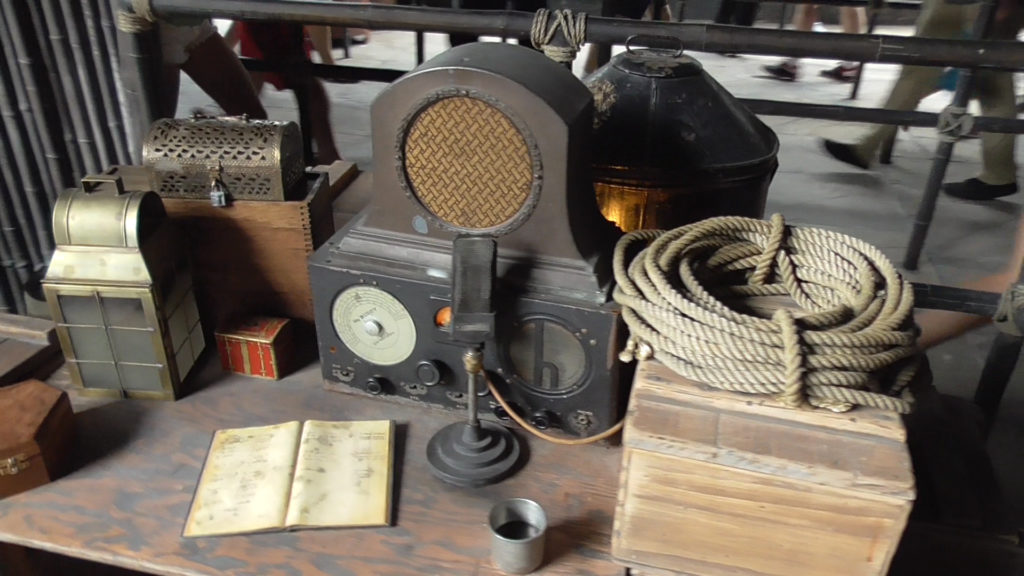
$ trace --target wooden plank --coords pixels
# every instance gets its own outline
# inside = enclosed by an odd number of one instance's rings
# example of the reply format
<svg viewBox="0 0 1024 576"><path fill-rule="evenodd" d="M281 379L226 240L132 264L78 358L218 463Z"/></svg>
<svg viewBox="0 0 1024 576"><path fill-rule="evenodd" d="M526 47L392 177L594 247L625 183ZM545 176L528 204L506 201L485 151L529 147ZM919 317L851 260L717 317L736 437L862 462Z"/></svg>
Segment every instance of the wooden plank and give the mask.
<svg viewBox="0 0 1024 576"><path fill-rule="evenodd" d="M434 479L426 462L426 443L437 430L457 419L453 413L421 407L406 407L375 399L329 393L322 389L320 367L315 363L279 382L224 375L212 361L197 376L198 391L173 403L118 401L76 413L79 438L75 471L60 480L0 502L0 540L155 574L183 576L235 574L302 574L308 576L351 574L386 574L390 576L502 574L490 565L490 540L485 525L488 512L497 501L512 497L532 498L545 507L549 522L546 561L537 574L576 576L623 576L626 570L612 561L609 553L620 450L604 445L566 447L528 439L530 458L524 469L501 484L475 489L460 489ZM314 530L188 540L180 536L212 432L220 428L269 424L294 419L392 419L396 421L395 497L392 528Z"/></svg>
<svg viewBox="0 0 1024 576"><path fill-rule="evenodd" d="M0 338L10 338L42 345L57 343L54 323L50 320L4 313L0 313Z"/></svg>
<svg viewBox="0 0 1024 576"><path fill-rule="evenodd" d="M668 454L676 457L700 460L773 475L810 479L821 484L910 499L914 497L914 477L907 472L911 469L910 456L905 443L894 439L850 432L838 433L832 429L795 423L791 420L748 412L733 404L723 406L713 403L707 406L695 398L693 402L662 402L661 396L654 400L652 391L645 388L637 391L635 406L642 406L643 417L633 419L626 442L629 446ZM794 410L788 409L782 416L789 416Z"/></svg>
<svg viewBox="0 0 1024 576"><path fill-rule="evenodd" d="M315 246L321 245L336 231L332 207L344 190L347 196L351 191L350 187L355 180L360 177L361 173L356 164L349 162L337 161L328 166L315 166L312 171L327 173L332 191L330 195L318 196L310 206L312 216L312 238Z"/></svg>
<svg viewBox="0 0 1024 576"><path fill-rule="evenodd" d="M911 509L911 502L903 499L866 496L809 482L801 483L698 461L681 462L674 457L633 449L626 475L630 488L618 511L616 530L630 534L629 539L615 539L615 555L622 560L655 566L671 567L696 574L777 575L810 574L854 576L884 574ZM664 519L659 522L647 521L655 516Z"/></svg>
<svg viewBox="0 0 1024 576"><path fill-rule="evenodd" d="M0 387L33 378L42 379L50 375L63 361L53 322L36 318L0 313Z"/></svg>

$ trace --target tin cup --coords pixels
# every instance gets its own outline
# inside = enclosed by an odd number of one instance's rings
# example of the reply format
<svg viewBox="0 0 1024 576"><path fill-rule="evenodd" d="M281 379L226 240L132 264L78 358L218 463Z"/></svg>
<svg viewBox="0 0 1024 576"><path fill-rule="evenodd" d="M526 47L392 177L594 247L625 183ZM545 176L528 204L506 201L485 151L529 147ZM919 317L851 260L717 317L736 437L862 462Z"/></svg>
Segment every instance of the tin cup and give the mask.
<svg viewBox="0 0 1024 576"><path fill-rule="evenodd" d="M495 567L505 572L515 574L525 574L533 571L539 567L543 560L547 521L546 515L542 507L532 500L517 498L503 501L495 505L490 511L489 518L492 546L492 562Z"/></svg>

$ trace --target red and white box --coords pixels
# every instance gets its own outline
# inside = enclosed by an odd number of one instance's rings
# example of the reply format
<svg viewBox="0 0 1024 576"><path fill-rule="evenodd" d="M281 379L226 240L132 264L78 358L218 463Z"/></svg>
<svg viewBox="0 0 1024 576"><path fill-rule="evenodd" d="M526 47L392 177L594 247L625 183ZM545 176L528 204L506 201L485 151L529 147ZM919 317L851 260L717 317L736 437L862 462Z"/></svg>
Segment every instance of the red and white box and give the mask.
<svg viewBox="0 0 1024 576"><path fill-rule="evenodd" d="M293 337L291 321L285 318L261 317L251 317L239 323L217 330L215 336L223 370L261 378L277 380L286 375L291 366L293 353Z"/></svg>

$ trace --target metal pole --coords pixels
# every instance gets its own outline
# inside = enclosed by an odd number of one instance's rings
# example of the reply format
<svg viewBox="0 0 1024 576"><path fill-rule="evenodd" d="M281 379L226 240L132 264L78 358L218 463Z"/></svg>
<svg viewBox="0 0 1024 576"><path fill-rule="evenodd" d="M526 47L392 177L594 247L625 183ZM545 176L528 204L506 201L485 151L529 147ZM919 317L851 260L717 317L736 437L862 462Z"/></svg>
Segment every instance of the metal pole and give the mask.
<svg viewBox="0 0 1024 576"><path fill-rule="evenodd" d="M99 14L98 22L103 38L102 43L107 60L106 67L110 74L106 77L110 92L114 97L114 110L118 119L115 142L118 147L118 156L126 163L141 163L141 158L137 158L137 152L129 143L131 117L125 113L128 109L124 96L124 91L119 72L117 34L115 29L113 13L111 3L117 0L96 0Z"/></svg>
<svg viewBox="0 0 1024 576"><path fill-rule="evenodd" d="M990 348L975 391L974 402L978 405L985 417L985 429L987 433L994 421L1002 398L1019 359L1024 342L1024 338L1003 332L998 332Z"/></svg>
<svg viewBox="0 0 1024 576"><path fill-rule="evenodd" d="M131 123L129 127L130 136L129 141L130 149L136 162L140 162L142 143L151 125L157 118L159 107L157 103L155 87L159 84L156 76L157 62L160 56L156 44L156 38L153 30L136 33L128 33L117 30L120 76Z"/></svg>
<svg viewBox="0 0 1024 576"><path fill-rule="evenodd" d="M6 242L0 242L0 266L4 273L4 281L0 281L0 311L6 311L12 313L21 313L26 311L22 286L26 279L21 278L19 263L11 254Z"/></svg>
<svg viewBox="0 0 1024 576"><path fill-rule="evenodd" d="M66 136L77 144L84 162L83 169L87 172L95 172L101 169L97 153L97 144L93 139L85 118L87 106L85 100L90 97L84 93L80 82L76 81L75 63L67 38L63 30L59 8L53 0L43 0L38 3L41 6L56 66L58 83L53 87L61 91L63 97L67 99L70 111L70 125L72 132Z"/></svg>
<svg viewBox="0 0 1024 576"><path fill-rule="evenodd" d="M10 287L11 297L9 306L12 306L17 313L25 310L20 287L30 279L30 264L28 259L31 255L29 237L19 228L19 224L28 226L29 222L17 217L24 214L24 209L15 204L21 197L15 192L19 182L18 176L12 166L12 161L5 131L0 131L0 190L6 190L8 194L0 194L0 260L4 261L5 274Z"/></svg>
<svg viewBox="0 0 1024 576"><path fill-rule="evenodd" d="M877 0L873 0L869 4L868 9L870 13L866 34L873 34L877 23L878 16L882 8L881 4ZM857 98L866 62L859 62L858 68L855 77L849 98L851 101Z"/></svg>
<svg viewBox="0 0 1024 576"><path fill-rule="evenodd" d="M955 142L954 138L942 138L937 146L923 196L915 218L912 233L903 263L904 267L909 270L917 270L920 256L935 210L940 189L951 157ZM969 68L960 68L956 90L950 107L964 109L969 103L974 81L974 71ZM989 0L982 4L974 26L973 35L975 39L987 37L995 15L995 0Z"/></svg>
<svg viewBox="0 0 1024 576"><path fill-rule="evenodd" d="M66 29L78 77L86 95L86 107L100 164L99 168L103 169L118 162L113 154L114 146L106 107L109 101L109 96L102 80L103 70L98 65L103 61L96 52L95 35L90 38L90 26L96 23L95 13L85 10L89 0L60 0L60 7L65 17Z"/></svg>
<svg viewBox="0 0 1024 576"><path fill-rule="evenodd" d="M58 117L56 92L49 83L45 58L38 37L24 31L34 29L35 23L26 4L5 13L6 29L10 37L10 57L16 58L20 72L20 80L23 86L15 86L16 93L21 102L22 109L27 109L30 118L25 121L30 125L33 135L33 144L39 148L34 150L36 164L47 195L37 200L45 205L45 211L50 212L57 193L69 177L67 161L60 138L59 125L55 125L54 120ZM44 246L52 247L48 236ZM12 70L12 75L17 76L17 72Z"/></svg>
<svg viewBox="0 0 1024 576"><path fill-rule="evenodd" d="M656 46L676 48L680 43L689 50L825 58L870 62L1012 70L1024 68L1024 44L1013 41L950 40L933 38L831 33L825 34L683 22L641 21L590 16L588 22L587 42L621 44L631 36L670 37ZM524 36L529 34L534 14L522 12L473 11L406 6L298 0L150 0L156 17L196 16L339 26L492 35Z"/></svg>
<svg viewBox="0 0 1024 576"><path fill-rule="evenodd" d="M51 106L57 111L46 116L50 119L55 157L53 161L57 166L54 170L60 175L56 178L62 185L73 183L76 174L85 174L84 161L71 133L65 128L71 126L71 113L66 99L56 97L61 85L55 62L55 58L52 47L48 41L49 35L39 3L29 1L23 5L29 10L32 23L32 29L45 74L39 81L46 86ZM54 123L51 118L58 118L59 122Z"/></svg>
<svg viewBox="0 0 1024 576"><path fill-rule="evenodd" d="M737 99L752 112L759 115L771 115L869 123L924 127L937 127L939 115L934 113L913 111L861 108L857 107L741 98ZM979 131L1012 134L1024 133L1024 119L995 117L976 117L973 124Z"/></svg>
<svg viewBox="0 0 1024 576"><path fill-rule="evenodd" d="M6 4L0 12L0 27L3 31L3 37L0 41L3 45L4 58L7 68L6 73L8 84L8 103L12 117L17 109L20 114L17 121L21 145L26 146L25 150L16 150L23 155L25 166L18 166L27 174L31 174L32 181L38 181L39 189L44 195L57 185L53 180L53 175L45 169L46 150L42 141L46 126L45 120L37 116L44 113L39 98L40 93L34 80L33 60L28 52L24 36L21 32L23 22L14 11L16 6ZM35 195L30 195L25 199L33 212L40 210L37 205L39 198ZM48 236L39 235L39 248L45 251L49 244Z"/></svg>
<svg viewBox="0 0 1024 576"><path fill-rule="evenodd" d="M7 191L11 199L15 216L18 222L31 223L35 230L35 237L25 235L29 255L32 262L43 262L45 249L51 240L45 237L48 226L33 200L37 196L43 193L38 182L38 172L31 169L32 163L27 155L30 147L26 142L25 127L15 111L16 102L13 97L11 84L14 79L7 73L0 72L0 117L4 118L4 129L0 138L0 164L5 170L9 170L13 177L8 183ZM4 56L7 47L0 44L0 56Z"/></svg>

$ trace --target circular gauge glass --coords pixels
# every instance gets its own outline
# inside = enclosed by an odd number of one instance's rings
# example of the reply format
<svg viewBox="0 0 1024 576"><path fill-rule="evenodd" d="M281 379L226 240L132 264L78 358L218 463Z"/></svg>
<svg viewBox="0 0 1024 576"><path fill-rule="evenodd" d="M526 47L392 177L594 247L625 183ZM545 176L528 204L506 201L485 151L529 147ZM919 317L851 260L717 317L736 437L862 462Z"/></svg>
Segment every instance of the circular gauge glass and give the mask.
<svg viewBox="0 0 1024 576"><path fill-rule="evenodd" d="M525 385L539 392L551 394L566 393L576 388L583 383L587 373L588 362L586 352L582 344L571 331L559 323L547 318L531 318L521 323L508 346L507 352L515 373Z"/></svg>
<svg viewBox="0 0 1024 576"><path fill-rule="evenodd" d="M405 306L392 295L379 288L363 285L357 285L344 290L335 298L332 308L332 321L335 331L345 346L368 363L383 366L390 366L403 362L412 354L417 340L416 328L412 317Z"/></svg>

